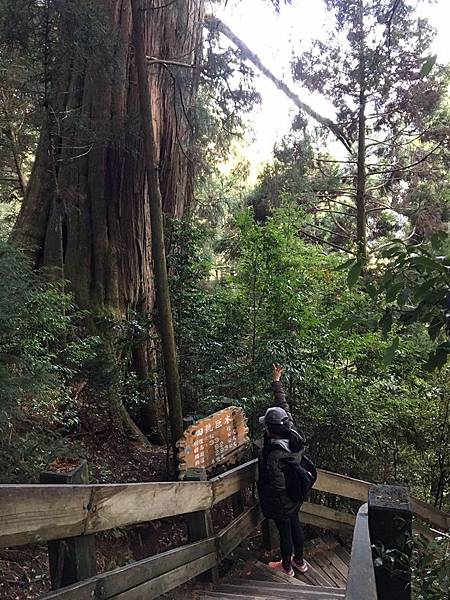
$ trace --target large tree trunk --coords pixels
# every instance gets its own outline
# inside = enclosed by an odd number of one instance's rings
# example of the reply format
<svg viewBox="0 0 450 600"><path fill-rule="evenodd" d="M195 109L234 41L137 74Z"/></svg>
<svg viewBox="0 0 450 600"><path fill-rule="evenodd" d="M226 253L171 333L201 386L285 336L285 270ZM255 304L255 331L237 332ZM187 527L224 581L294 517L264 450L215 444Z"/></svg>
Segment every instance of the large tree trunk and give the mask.
<svg viewBox="0 0 450 600"><path fill-rule="evenodd" d="M139 95L131 41L132 21L130 0L102 0L114 44L110 64L99 61L84 61L76 57L65 57L65 67L58 70L58 80L54 82L48 121L42 132L34 166L23 205L13 233L13 239L26 248L37 267L44 267L69 280L79 305L102 314L125 316L129 308L149 314L154 305L154 290L150 230L151 213L149 208L142 139L139 123ZM192 144L192 129L189 116L195 100L201 50L202 0L179 0L174 3L147 3L142 15L146 51L149 56L194 64L194 68L166 67L161 62L149 66L149 83L163 210L169 216L182 217L191 202L193 185Z"/></svg>

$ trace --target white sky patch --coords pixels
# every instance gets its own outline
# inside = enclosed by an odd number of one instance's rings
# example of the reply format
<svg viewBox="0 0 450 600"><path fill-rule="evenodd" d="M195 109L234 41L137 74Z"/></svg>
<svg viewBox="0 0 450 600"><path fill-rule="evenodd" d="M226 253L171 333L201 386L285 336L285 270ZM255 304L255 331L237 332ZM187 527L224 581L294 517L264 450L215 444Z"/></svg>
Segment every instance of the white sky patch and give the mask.
<svg viewBox="0 0 450 600"><path fill-rule="evenodd" d="M243 40L249 47L276 76L284 80L299 96L316 110L325 116L333 117L333 107L317 93L311 94L292 81L290 66L292 55L307 47L311 41L322 37L326 28L327 12L322 0L293 0L291 5L281 5L280 14L276 14L270 2L261 0L229 0L224 7L212 6L211 11L225 22L235 34ZM270 160L274 144L289 132L291 121L298 111L290 100L263 76L258 74L254 85L261 95L262 103L253 110L249 117L249 125L253 132L249 134L249 144L242 153L250 160L255 174L261 164ZM433 4L423 1L419 9L419 15L428 17L430 22L437 30L437 35L431 52L438 54L438 60L442 63L450 62L449 24L450 20L450 0L437 0Z"/></svg>

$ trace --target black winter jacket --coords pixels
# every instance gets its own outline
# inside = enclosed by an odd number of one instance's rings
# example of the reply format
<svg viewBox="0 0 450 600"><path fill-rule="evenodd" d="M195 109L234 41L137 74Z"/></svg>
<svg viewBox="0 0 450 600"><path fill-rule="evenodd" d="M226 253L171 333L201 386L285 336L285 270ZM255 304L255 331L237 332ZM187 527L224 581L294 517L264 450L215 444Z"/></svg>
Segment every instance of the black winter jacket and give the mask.
<svg viewBox="0 0 450 600"><path fill-rule="evenodd" d="M290 498L289 489L293 482L291 465L300 464L306 439L294 427L291 418L291 429L288 440L271 439L266 433L264 437L264 445L259 457L259 468L258 491L262 511L265 517L274 519L289 518L298 512L301 503ZM289 412L289 407L286 400L281 382L273 382L275 405L280 407Z"/></svg>

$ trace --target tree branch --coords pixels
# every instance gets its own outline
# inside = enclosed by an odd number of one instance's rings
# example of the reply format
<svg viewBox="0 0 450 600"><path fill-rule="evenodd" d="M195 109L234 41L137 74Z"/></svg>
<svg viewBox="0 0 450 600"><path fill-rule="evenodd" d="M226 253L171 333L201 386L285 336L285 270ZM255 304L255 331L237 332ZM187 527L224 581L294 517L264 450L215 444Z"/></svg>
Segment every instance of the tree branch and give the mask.
<svg viewBox="0 0 450 600"><path fill-rule="evenodd" d="M310 223L308 223L308 225L315 228L330 234L332 235L336 235L336 236L348 239L352 239L351 238L347 233L343 233L343 234L337 232L318 225Z"/></svg>
<svg viewBox="0 0 450 600"><path fill-rule="evenodd" d="M191 68L192 69L196 67L196 65L188 63L184 63L179 61L169 59L165 59L148 56L146 56L147 62L147 64L151 65L154 64L162 64L163 66L168 65L187 68Z"/></svg>
<svg viewBox="0 0 450 600"><path fill-rule="evenodd" d="M369 171L369 175L373 175L393 173L400 171L408 170L420 164L426 160L437 150L443 145L443 142L441 141L429 152L420 159L408 165L401 167L401 166L393 168L388 170L376 171Z"/></svg>
<svg viewBox="0 0 450 600"><path fill-rule="evenodd" d="M352 147L349 139L339 126L330 119L324 117L318 113L311 107L305 103L281 80L276 77L261 61L258 56L249 49L243 41L239 38L220 20L212 15L207 15L205 18L205 26L212 30L218 31L224 35L238 47L243 57L251 62L269 79L274 83L277 88L281 91L299 108L319 123L330 130L344 146L349 153Z"/></svg>
<svg viewBox="0 0 450 600"><path fill-rule="evenodd" d="M307 232L300 228L299 233L317 242L322 244L326 244L336 249L337 250L345 252L352 255L356 256L355 252L352 251L341 247L339 245L335 244L332 242L325 240Z"/></svg>

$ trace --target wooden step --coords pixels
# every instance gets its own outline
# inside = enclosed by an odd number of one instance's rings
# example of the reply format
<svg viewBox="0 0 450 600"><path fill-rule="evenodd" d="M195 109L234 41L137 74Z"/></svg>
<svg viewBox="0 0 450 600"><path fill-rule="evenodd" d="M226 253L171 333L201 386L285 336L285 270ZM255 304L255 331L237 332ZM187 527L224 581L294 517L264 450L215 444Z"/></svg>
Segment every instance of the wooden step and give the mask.
<svg viewBox="0 0 450 600"><path fill-rule="evenodd" d="M282 584L256 581L247 581L241 580L235 584L222 584L214 586L214 591L244 595L247 594L252 597L263 597L272 595L273 597L280 598L287 600L300 600L304 598L313 598L317 596L321 597L326 594L333 598L339 597L344 599L345 595L345 590L341 590L337 588L318 587L305 585L299 587Z"/></svg>
<svg viewBox="0 0 450 600"><path fill-rule="evenodd" d="M345 597L339 589L322 588L311 586L301 586L295 587L287 585L283 589L269 588L247 591L238 585L234 586L229 585L227 591L213 590L197 591L195 594L196 600L341 600Z"/></svg>
<svg viewBox="0 0 450 600"><path fill-rule="evenodd" d="M250 574L253 579L264 580L279 582L285 583L291 585L300 585L303 583L295 578L290 577L281 571L274 569L270 567L266 564L259 561L255 561L249 564Z"/></svg>

